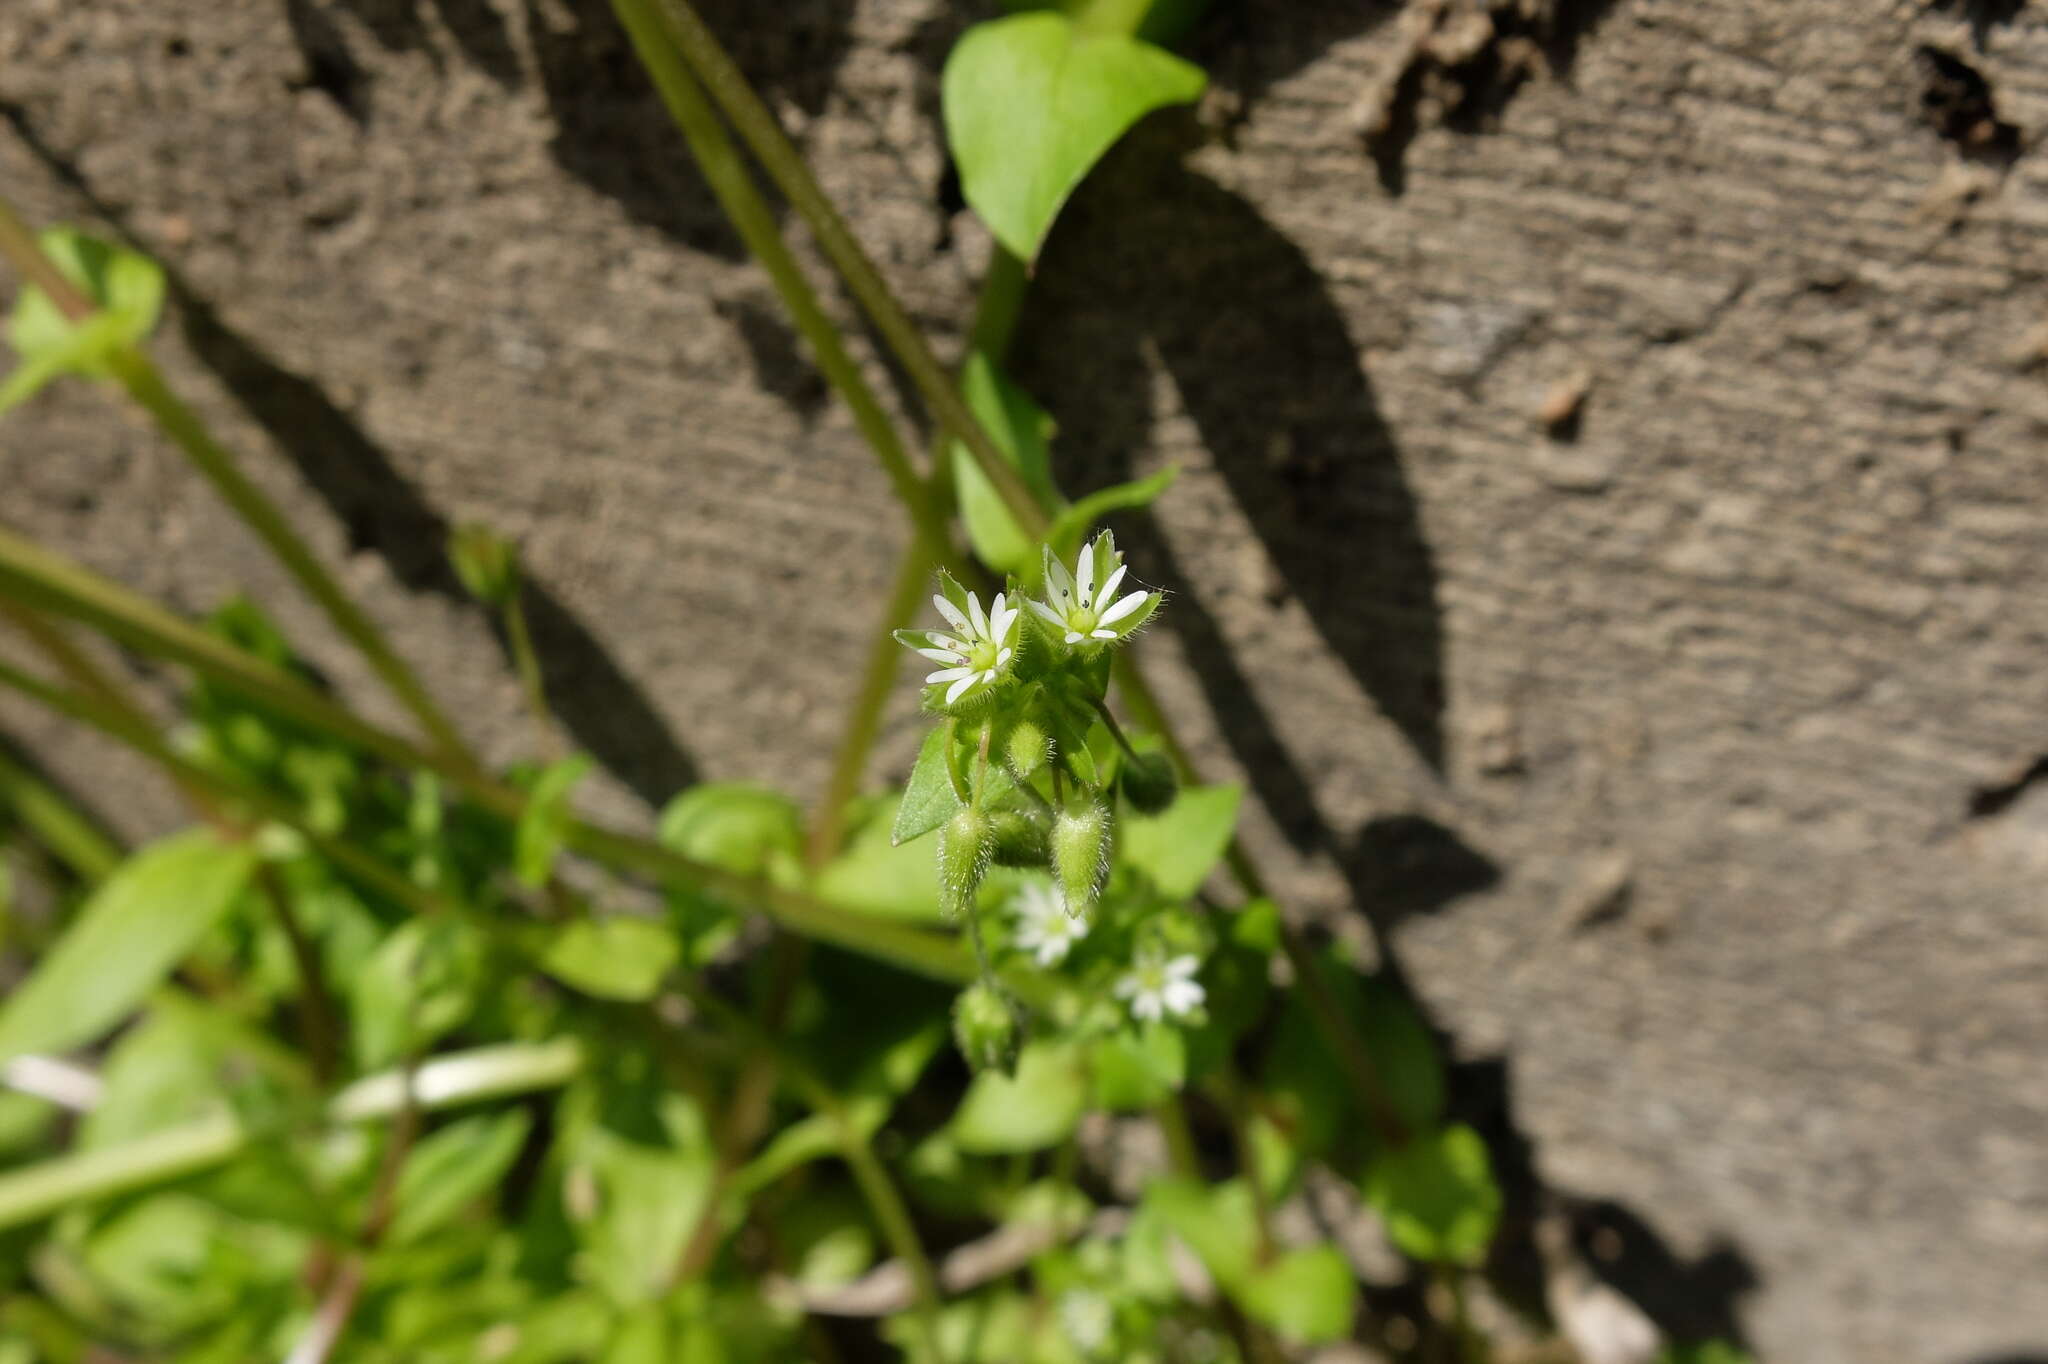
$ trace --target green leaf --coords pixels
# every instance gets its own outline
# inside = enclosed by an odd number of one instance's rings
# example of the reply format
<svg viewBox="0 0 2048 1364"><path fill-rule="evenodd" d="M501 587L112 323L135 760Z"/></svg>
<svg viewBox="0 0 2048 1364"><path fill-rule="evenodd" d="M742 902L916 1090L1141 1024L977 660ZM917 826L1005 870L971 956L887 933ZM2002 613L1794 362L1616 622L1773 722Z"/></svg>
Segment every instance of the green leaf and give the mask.
<svg viewBox="0 0 2048 1364"><path fill-rule="evenodd" d="M763 875L780 858L798 859L802 845L802 814L794 802L773 789L746 783L709 783L694 787L673 798L660 814L658 840L673 851L739 875Z"/></svg>
<svg viewBox="0 0 2048 1364"><path fill-rule="evenodd" d="M515 874L529 888L543 887L552 875L554 863L561 852L572 813L568 799L574 787L595 767L588 755L578 754L551 763L535 780L528 803L519 820L515 840Z"/></svg>
<svg viewBox="0 0 2048 1364"><path fill-rule="evenodd" d="M1496 1231L1502 1203L1483 1140L1469 1127L1459 1124L1421 1135L1402 1147L1382 1154L1369 1166L1363 1185L1364 1200L1381 1215L1396 1246L1415 1259L1432 1263L1479 1264Z"/></svg>
<svg viewBox="0 0 2048 1364"><path fill-rule="evenodd" d="M391 1245L404 1246L438 1229L495 1186L517 1156L529 1130L531 1120L524 1109L511 1109L494 1115L480 1115L457 1120L420 1141L410 1153L400 1173L395 1193L395 1211L387 1233Z"/></svg>
<svg viewBox="0 0 2048 1364"><path fill-rule="evenodd" d="M351 983L351 1039L358 1063L368 1070L393 1064L408 1052L426 1046L462 1023L474 1008L483 973L483 949L473 928L449 918L411 920L394 930Z"/></svg>
<svg viewBox="0 0 2048 1364"><path fill-rule="evenodd" d="M671 1356L668 1325L663 1307L656 1303L649 1303L635 1309L621 1319L615 1332L603 1355L601 1364L669 1364Z"/></svg>
<svg viewBox="0 0 2048 1364"><path fill-rule="evenodd" d="M1048 443L1054 429L1052 418L978 350L969 356L962 377L963 394L972 412L1044 508L1060 502L1051 477ZM1009 508L962 442L953 442L952 457L960 511L975 552L997 574L1027 575L1037 555L1038 540L1018 525Z"/></svg>
<svg viewBox="0 0 2048 1364"><path fill-rule="evenodd" d="M900 845L920 837L943 824L960 805L947 768L947 727L941 726L933 729L924 740L897 811L891 835L892 845Z"/></svg>
<svg viewBox="0 0 2048 1364"><path fill-rule="evenodd" d="M1258 1241L1256 1207L1251 1188L1240 1178L1212 1186L1191 1178L1171 1177L1155 1180L1145 1191L1142 1207L1161 1220L1171 1232L1187 1244L1221 1286L1234 1293L1250 1274Z"/></svg>
<svg viewBox="0 0 2048 1364"><path fill-rule="evenodd" d="M1188 1061L1186 1038L1179 1028L1153 1023L1134 1029L1122 1029L1099 1038L1089 1045L1090 1107L1120 1111L1148 1110L1171 1096L1186 1080Z"/></svg>
<svg viewBox="0 0 2048 1364"><path fill-rule="evenodd" d="M1742 1349L1724 1340L1717 1339L1692 1344L1667 1346L1658 1356L1657 1364L1753 1364L1753 1357Z"/></svg>
<svg viewBox="0 0 2048 1364"><path fill-rule="evenodd" d="M26 1053L65 1051L99 1037L157 987L231 907L247 885L257 859L248 845L223 843L210 829L194 829L166 838L142 850L111 875L90 898L58 942L0 1008L0 1063Z"/></svg>
<svg viewBox="0 0 2048 1364"><path fill-rule="evenodd" d="M952 1121L950 1132L961 1150L978 1154L1026 1152L1053 1146L1071 1134L1086 1105L1087 1085L1078 1053L1069 1046L1036 1041L1024 1048L1013 1077L989 1069L976 1075Z"/></svg>
<svg viewBox="0 0 2048 1364"><path fill-rule="evenodd" d="M1270 1263L1254 1270L1240 1287L1237 1295L1246 1312L1300 1344L1316 1344L1337 1341L1349 1335L1355 1311L1357 1287L1351 1268L1339 1250L1328 1244L1288 1252Z"/></svg>
<svg viewBox="0 0 2048 1364"><path fill-rule="evenodd" d="M1223 857L1234 829L1242 791L1236 784L1186 788L1164 813L1150 817L1127 813L1120 823L1122 859L1143 871L1168 898L1192 897Z"/></svg>
<svg viewBox="0 0 2048 1364"><path fill-rule="evenodd" d="M893 843L891 833L893 802L882 802L867 819L850 832L843 853L818 873L813 890L821 897L837 905L879 917L935 923L944 919L930 846Z"/></svg>
<svg viewBox="0 0 2048 1364"><path fill-rule="evenodd" d="M1178 476L1179 466L1170 466L1144 478L1113 485L1085 495L1057 514L1045 537L1046 543L1063 563L1071 564L1091 528L1104 517L1115 511L1139 509L1148 506L1167 490Z"/></svg>
<svg viewBox="0 0 2048 1364"><path fill-rule="evenodd" d="M584 1248L589 1277L622 1307L654 1302L670 1290L670 1276L688 1238L711 1195L715 1160L708 1139L699 1130L677 1145L658 1145L628 1139L604 1127L589 1127L573 1139L565 1203ZM671 1096L701 1128L701 1118L677 1097Z"/></svg>
<svg viewBox="0 0 2048 1364"><path fill-rule="evenodd" d="M1032 261L1061 206L1102 155L1144 114L1167 105L1190 102L1199 96L1207 79L1198 68L1131 36L1085 30L1060 13L1034 12L984 23L969 29L952 50L942 77L942 102L949 146L960 169L964 195L1003 245L1024 261Z"/></svg>
<svg viewBox="0 0 2048 1364"><path fill-rule="evenodd" d="M539 961L543 970L577 990L595 997L636 1003L652 999L680 955L680 946L673 932L664 924L648 919L618 916L578 920L548 931Z"/></svg>

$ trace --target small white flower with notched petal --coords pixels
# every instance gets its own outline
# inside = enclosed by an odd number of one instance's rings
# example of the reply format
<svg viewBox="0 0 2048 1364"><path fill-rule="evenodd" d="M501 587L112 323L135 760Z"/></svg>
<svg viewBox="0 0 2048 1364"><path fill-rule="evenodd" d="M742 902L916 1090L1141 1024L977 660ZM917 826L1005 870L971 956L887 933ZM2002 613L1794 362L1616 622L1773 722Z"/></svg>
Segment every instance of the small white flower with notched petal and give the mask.
<svg viewBox="0 0 2048 1364"><path fill-rule="evenodd" d="M994 684L1008 670L1015 653L1021 610L1007 604L1005 594L997 593L985 614L976 594L963 590L946 578L947 593L933 595L934 604L953 630L896 630L897 640L942 667L924 678L928 686L948 684L943 703L950 706Z"/></svg>
<svg viewBox="0 0 2048 1364"><path fill-rule="evenodd" d="M1140 1021L1158 1021L1167 1016L1185 1018L1203 1005L1206 997L1205 989L1193 978L1199 967L1199 959L1190 954L1170 958L1155 948L1141 952L1131 969L1115 983L1115 996L1126 1001L1132 1017Z"/></svg>
<svg viewBox="0 0 2048 1364"><path fill-rule="evenodd" d="M1057 1305L1058 1317L1069 1342L1085 1356L1096 1356L1109 1346L1115 1326L1114 1309L1107 1297L1091 1288L1069 1288L1059 1299Z"/></svg>
<svg viewBox="0 0 2048 1364"><path fill-rule="evenodd" d="M1072 574L1046 549L1044 559L1046 601L1029 600L1025 603L1072 647L1121 642L1137 629L1159 604L1162 594L1140 588L1118 598L1117 591L1127 573L1109 532L1104 532L1081 550Z"/></svg>
<svg viewBox="0 0 2048 1364"><path fill-rule="evenodd" d="M1089 927L1086 919L1068 914L1056 893L1050 887L1031 881L1022 887L1012 905L1016 920L1013 942L1018 949L1029 953L1040 968L1055 966L1066 957L1073 945L1086 936Z"/></svg>

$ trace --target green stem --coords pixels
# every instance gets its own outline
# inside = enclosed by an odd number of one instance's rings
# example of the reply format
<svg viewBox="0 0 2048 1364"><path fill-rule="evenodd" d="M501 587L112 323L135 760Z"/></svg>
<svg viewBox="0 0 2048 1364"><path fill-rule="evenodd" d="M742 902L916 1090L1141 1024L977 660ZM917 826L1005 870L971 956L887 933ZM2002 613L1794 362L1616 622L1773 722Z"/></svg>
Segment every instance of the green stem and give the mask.
<svg viewBox="0 0 2048 1364"><path fill-rule="evenodd" d="M31 1221L76 1202L134 1191L224 1163L264 1133L244 1127L233 1114L222 1112L115 1146L71 1153L0 1174L0 1230ZM540 1044L517 1043L446 1054L420 1066L416 1079L419 1107L432 1111L564 1085L580 1071L585 1057L573 1041L559 1040ZM345 1089L327 1104L326 1120L337 1125L389 1118L405 1104L403 1078L394 1071L367 1077Z"/></svg>
<svg viewBox="0 0 2048 1364"><path fill-rule="evenodd" d="M959 438L1027 533L1041 535L1049 523L1046 511L967 406L956 385L817 182L773 115L687 0L613 0L620 12L657 10L667 34L774 183L802 219L919 392L937 425Z"/></svg>
<svg viewBox="0 0 2048 1364"><path fill-rule="evenodd" d="M144 408L327 615L336 627L359 649L395 696L410 710L434 745L455 760L474 767L475 761L455 727L374 624L308 548L279 508L243 473L232 454L214 440L198 416L171 391L152 362L138 351L117 353L112 368L132 398Z"/></svg>
<svg viewBox="0 0 2048 1364"><path fill-rule="evenodd" d="M32 286L42 292L64 316L75 324L89 319L96 310L92 301L60 271L43 250L35 234L9 202L0 197L0 256L5 256Z"/></svg>
<svg viewBox="0 0 2048 1364"><path fill-rule="evenodd" d="M892 423L851 357L814 291L781 236L772 211L755 185L729 135L670 41L654 0L613 0L613 7L713 193L752 254L759 261L827 378L847 403L856 424L880 460L896 492L936 558L947 543L945 526Z"/></svg>
<svg viewBox="0 0 2048 1364"><path fill-rule="evenodd" d="M560 746L547 700L544 680L519 594L515 591L505 602L500 612L509 647L536 730L543 759L550 759L558 754Z"/></svg>
<svg viewBox="0 0 2048 1364"><path fill-rule="evenodd" d="M894 630L910 624L934 566L925 538L919 536L906 546L884 611L881 626L873 639L859 689L851 705L830 776L813 821L808 851L812 868L820 867L837 853L842 842L847 809L859 789L860 780L879 733L884 710L891 695L905 652L892 635Z"/></svg>
<svg viewBox="0 0 2048 1364"><path fill-rule="evenodd" d="M285 934L302 987L298 1001L309 1061L316 1081L323 1087L332 1079L340 1057L340 1015L327 991L317 950L292 905L289 892L273 863L259 862L255 880Z"/></svg>
<svg viewBox="0 0 2048 1364"><path fill-rule="evenodd" d="M18 763L4 748L0 748L0 806L9 810L33 834L40 844L83 882L90 885L104 879L121 862L122 850L93 820L23 764Z"/></svg>
<svg viewBox="0 0 2048 1364"><path fill-rule="evenodd" d="M773 1056L781 1071L814 1109L826 1115L836 1128L842 1154L874 1216L896 1255L909 1269L919 1305L919 1315L928 1358L942 1360L937 1318L941 1297L938 1277L902 1196L873 1151L871 1141L848 1112L843 1102L801 1059L750 1018L694 983L685 983L682 990L694 1005L751 1044Z"/></svg>

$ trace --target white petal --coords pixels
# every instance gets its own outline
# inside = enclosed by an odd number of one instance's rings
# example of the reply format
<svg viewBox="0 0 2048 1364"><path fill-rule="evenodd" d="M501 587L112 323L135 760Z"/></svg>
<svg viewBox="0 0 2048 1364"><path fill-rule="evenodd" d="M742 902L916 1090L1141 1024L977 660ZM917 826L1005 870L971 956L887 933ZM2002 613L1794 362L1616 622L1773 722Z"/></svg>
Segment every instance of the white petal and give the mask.
<svg viewBox="0 0 2048 1364"><path fill-rule="evenodd" d="M933 662L952 664L960 664L966 661L964 653L953 650L938 648L920 648L914 651Z"/></svg>
<svg viewBox="0 0 2048 1364"><path fill-rule="evenodd" d="M1095 593L1094 602L1099 605L1112 599L1115 589L1127 574L1127 566L1120 565L1105 580Z"/></svg>
<svg viewBox="0 0 2048 1364"><path fill-rule="evenodd" d="M996 660L996 664L998 668L1006 664L1012 656L1014 651L1006 647L1000 650Z"/></svg>
<svg viewBox="0 0 2048 1364"><path fill-rule="evenodd" d="M1162 1015L1164 1002L1158 993L1148 992L1140 995L1131 1001L1130 1010L1134 1018L1144 1021L1157 1021Z"/></svg>
<svg viewBox="0 0 2048 1364"><path fill-rule="evenodd" d="M1126 596L1100 615L1098 625L1108 625L1136 611L1150 596L1150 592L1140 591Z"/></svg>
<svg viewBox="0 0 2048 1364"><path fill-rule="evenodd" d="M972 618L973 632L976 637L984 639L988 637L988 625L987 618L976 594L968 593L968 609Z"/></svg>
<svg viewBox="0 0 2048 1364"><path fill-rule="evenodd" d="M963 632L969 631L970 625L966 616L941 594L934 594L932 600L939 612L957 629Z"/></svg>
<svg viewBox="0 0 2048 1364"><path fill-rule="evenodd" d="M1174 1014L1180 1016L1190 1013L1204 1002L1205 992L1201 986L1193 981L1181 980L1169 983L1162 992L1164 1005Z"/></svg>
<svg viewBox="0 0 2048 1364"><path fill-rule="evenodd" d="M1065 618L1056 610L1034 599L1027 599L1025 604L1038 616L1056 627L1063 627Z"/></svg>
<svg viewBox="0 0 2048 1364"><path fill-rule="evenodd" d="M1021 608L1013 605L1008 607L997 616L991 618L993 639L1000 644L1006 642L1014 633L1014 627L1021 614Z"/></svg>
<svg viewBox="0 0 2048 1364"><path fill-rule="evenodd" d="M976 684L976 676L970 672L952 683L945 697L945 703L951 704L958 699L963 692Z"/></svg>
<svg viewBox="0 0 2048 1364"><path fill-rule="evenodd" d="M1050 596L1056 596L1065 601L1071 601L1074 582L1066 567L1056 559L1049 558L1047 564L1047 583Z"/></svg>
<svg viewBox="0 0 2048 1364"><path fill-rule="evenodd" d="M1139 981L1135 975L1125 975L1117 980L1112 991L1117 998L1128 999L1137 994L1141 988Z"/></svg>
<svg viewBox="0 0 2048 1364"><path fill-rule="evenodd" d="M1164 965L1165 976L1170 980L1177 980L1192 977L1199 968L1199 959L1191 954L1185 954L1167 961Z"/></svg>
<svg viewBox="0 0 2048 1364"><path fill-rule="evenodd" d="M930 673L926 676L925 681L927 685L953 681L959 678L974 675L975 669L965 667L956 667Z"/></svg>
<svg viewBox="0 0 2048 1364"><path fill-rule="evenodd" d="M1083 605L1090 601L1092 588L1095 576L1094 545L1084 546L1077 561L1075 585L1078 598Z"/></svg>
<svg viewBox="0 0 2048 1364"><path fill-rule="evenodd" d="M1096 639L1103 640L1114 640L1118 638L1117 631L1106 629L1098 629L1091 632L1091 636Z"/></svg>
<svg viewBox="0 0 2048 1364"><path fill-rule="evenodd" d="M1064 635L1064 642L1070 644L1078 643L1082 642L1084 637L1077 632L1069 631Z"/></svg>

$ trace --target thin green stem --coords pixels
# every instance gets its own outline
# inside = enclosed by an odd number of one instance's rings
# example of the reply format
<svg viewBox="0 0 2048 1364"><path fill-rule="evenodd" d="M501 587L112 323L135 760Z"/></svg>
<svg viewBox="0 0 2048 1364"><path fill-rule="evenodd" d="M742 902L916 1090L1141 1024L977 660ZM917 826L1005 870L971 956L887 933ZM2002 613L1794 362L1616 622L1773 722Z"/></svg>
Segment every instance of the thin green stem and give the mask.
<svg viewBox="0 0 2048 1364"><path fill-rule="evenodd" d="M88 815L74 806L63 794L0 747L0 807L7 808L49 853L87 885L103 880L122 861L121 847Z"/></svg>
<svg viewBox="0 0 2048 1364"><path fill-rule="evenodd" d="M341 1029L339 1012L327 990L318 952L292 904L290 893L274 865L266 861L259 863L255 881L278 921L288 943L301 984L298 1004L307 1052L316 1081L324 1087L334 1075L340 1056Z"/></svg>
<svg viewBox="0 0 2048 1364"><path fill-rule="evenodd" d="M929 1359L942 1360L937 1318L941 1295L937 1274L902 1196L873 1151L869 1137L853 1119L842 1100L800 1058L744 1014L695 983L685 983L682 991L697 1007L750 1044L773 1055L780 1070L813 1108L827 1116L837 1130L842 1154L872 1212L896 1255L909 1269L919 1305L919 1316Z"/></svg>
<svg viewBox="0 0 2048 1364"><path fill-rule="evenodd" d="M613 7L706 180L739 235L766 272L829 382L846 402L856 424L880 460L901 502L937 557L947 543L945 525L895 428L843 343L814 290L781 237L775 218L701 87L677 53L654 0L613 0Z"/></svg>
<svg viewBox="0 0 2048 1364"><path fill-rule="evenodd" d="M31 285L40 291L73 323L86 321L96 310L92 301L58 269L41 247L36 235L9 202L0 197L0 256L5 256Z"/></svg>
<svg viewBox="0 0 2048 1364"><path fill-rule="evenodd" d="M547 699L544 680L519 593L515 591L505 602L501 610L501 618L513 660L535 728L540 751L544 759L551 759L559 754L561 746Z"/></svg>
<svg viewBox="0 0 2048 1364"><path fill-rule="evenodd" d="M813 818L808 850L811 866L820 867L837 853L843 838L847 809L859 789L861 778L880 731L883 712L892 693L905 652L893 637L893 630L909 625L934 567L925 538L917 537L905 547L880 625L872 641L859 688L852 701L825 790Z"/></svg>
<svg viewBox="0 0 2048 1364"><path fill-rule="evenodd" d="M473 767L477 763L453 724L374 624L306 545L280 509L242 471L233 455L213 439L200 418L172 392L152 362L138 351L116 355L113 369L132 398L142 406L333 622L360 651L396 697L409 709L433 744L454 760Z"/></svg>
<svg viewBox="0 0 2048 1364"><path fill-rule="evenodd" d="M613 0L619 10L657 11L676 47L768 175L803 220L920 393L937 425L959 438L1027 533L1041 535L1049 523L1046 511L964 401L957 386L834 207L773 115L687 0Z"/></svg>

